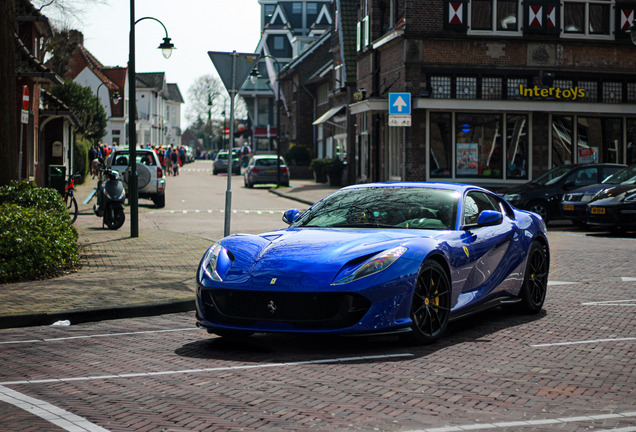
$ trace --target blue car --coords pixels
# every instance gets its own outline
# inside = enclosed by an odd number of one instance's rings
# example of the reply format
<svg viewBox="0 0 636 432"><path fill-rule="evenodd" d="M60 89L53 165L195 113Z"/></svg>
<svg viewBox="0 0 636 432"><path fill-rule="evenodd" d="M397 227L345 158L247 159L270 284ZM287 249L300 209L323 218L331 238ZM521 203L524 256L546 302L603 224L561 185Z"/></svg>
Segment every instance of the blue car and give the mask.
<svg viewBox="0 0 636 432"><path fill-rule="evenodd" d="M442 336L450 320L490 307L511 303L524 313L539 313L545 300L550 260L546 228L541 216L513 208L500 197L480 187L457 183L370 183L346 187L327 196L302 213L295 209L286 211L282 218L290 227L258 235L240 234L228 236L213 244L203 256L197 273L196 314L198 326L221 336L242 337L257 332L340 334L363 334L398 332L415 343L428 344Z"/></svg>

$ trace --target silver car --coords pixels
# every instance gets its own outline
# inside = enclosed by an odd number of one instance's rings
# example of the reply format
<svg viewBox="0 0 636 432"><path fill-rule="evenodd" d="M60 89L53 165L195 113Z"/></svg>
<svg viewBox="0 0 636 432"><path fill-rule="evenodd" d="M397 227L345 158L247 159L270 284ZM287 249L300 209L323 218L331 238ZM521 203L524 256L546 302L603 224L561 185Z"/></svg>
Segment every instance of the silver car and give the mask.
<svg viewBox="0 0 636 432"><path fill-rule="evenodd" d="M152 149L136 149L136 157L138 176L138 198L151 199L157 208L161 208L165 207L165 195L166 183L163 171L157 154ZM129 150L114 150L107 159L106 166L119 171L122 175L127 192L128 193L129 155Z"/></svg>
<svg viewBox="0 0 636 432"><path fill-rule="evenodd" d="M257 184L277 184L278 180L277 155L255 155L250 160L244 172L244 182L245 186L250 188ZM280 186L289 186L290 179L289 170L283 157L280 157Z"/></svg>
<svg viewBox="0 0 636 432"><path fill-rule="evenodd" d="M221 172L228 173L228 159L229 159L227 150L220 150L216 156L213 165L213 174L216 175ZM240 159L240 155L238 150L233 150L232 173L240 176L241 164Z"/></svg>

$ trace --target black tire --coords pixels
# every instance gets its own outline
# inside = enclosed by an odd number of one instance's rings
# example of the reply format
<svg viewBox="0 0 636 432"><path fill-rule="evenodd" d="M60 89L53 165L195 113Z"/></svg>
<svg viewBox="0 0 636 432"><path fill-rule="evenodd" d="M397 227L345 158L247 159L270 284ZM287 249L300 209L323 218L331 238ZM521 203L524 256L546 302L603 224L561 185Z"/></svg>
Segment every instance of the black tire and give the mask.
<svg viewBox="0 0 636 432"><path fill-rule="evenodd" d="M546 202L542 201L532 201L528 206L528 210L540 215L546 224L550 221L550 213L549 208Z"/></svg>
<svg viewBox="0 0 636 432"><path fill-rule="evenodd" d="M284 187L288 187L290 186L289 182L285 182L280 185Z"/></svg>
<svg viewBox="0 0 636 432"><path fill-rule="evenodd" d="M71 223L73 224L76 220L78 216L78 205L76 199L72 196L68 197L67 195L66 200L66 205L69 212L69 215L71 219Z"/></svg>
<svg viewBox="0 0 636 432"><path fill-rule="evenodd" d="M214 175L218 175L218 172L215 170L213 170L212 174Z"/></svg>
<svg viewBox="0 0 636 432"><path fill-rule="evenodd" d="M433 260L424 263L421 267L417 279L412 300L410 316L412 321L411 331L407 336L410 341L420 344L429 344L440 338L446 329L450 317L451 287L450 281L446 271L441 264Z"/></svg>
<svg viewBox="0 0 636 432"><path fill-rule="evenodd" d="M155 207L160 208L164 208L165 206L165 194L161 195L159 195L152 198L153 204L154 202Z"/></svg>
<svg viewBox="0 0 636 432"><path fill-rule="evenodd" d="M587 228L587 224L585 221L581 220L573 220L573 225L579 229L583 229Z"/></svg>
<svg viewBox="0 0 636 432"><path fill-rule="evenodd" d="M519 297L521 301L517 304L520 312L530 314L536 314L542 309L545 299L547 291L549 264L549 260L546 247L538 241L534 241L530 247L528 253L523 285L520 292Z"/></svg>
<svg viewBox="0 0 636 432"><path fill-rule="evenodd" d="M125 218L125 214L123 209L111 209L109 208L105 210L104 217L104 223L108 229L112 230L116 230L120 228L124 224Z"/></svg>

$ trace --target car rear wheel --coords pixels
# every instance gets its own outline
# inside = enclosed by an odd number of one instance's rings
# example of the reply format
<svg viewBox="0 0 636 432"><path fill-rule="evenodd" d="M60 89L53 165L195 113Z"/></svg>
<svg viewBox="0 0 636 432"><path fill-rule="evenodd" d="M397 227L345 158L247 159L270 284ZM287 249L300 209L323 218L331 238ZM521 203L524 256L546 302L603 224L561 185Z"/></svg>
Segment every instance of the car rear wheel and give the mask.
<svg viewBox="0 0 636 432"><path fill-rule="evenodd" d="M165 195L159 195L154 197L153 196L152 200L156 208L164 208L165 206Z"/></svg>
<svg viewBox="0 0 636 432"><path fill-rule="evenodd" d="M546 247L537 240L531 244L528 255L523 285L519 296L521 301L518 304L522 312L532 314L538 313L541 309L545 300L547 289L549 262Z"/></svg>
<svg viewBox="0 0 636 432"><path fill-rule="evenodd" d="M409 337L412 341L421 344L429 344L441 337L447 326L450 314L451 288L449 277L441 264L432 260L424 263L419 272L413 296L410 315L412 322Z"/></svg>

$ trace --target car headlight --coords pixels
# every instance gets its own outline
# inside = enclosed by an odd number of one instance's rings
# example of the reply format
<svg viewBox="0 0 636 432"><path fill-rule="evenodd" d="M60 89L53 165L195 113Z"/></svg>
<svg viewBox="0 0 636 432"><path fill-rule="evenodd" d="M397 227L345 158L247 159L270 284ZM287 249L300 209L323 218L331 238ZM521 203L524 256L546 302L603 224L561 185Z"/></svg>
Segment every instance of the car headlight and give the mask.
<svg viewBox="0 0 636 432"><path fill-rule="evenodd" d="M199 270L199 279L203 278L203 271L210 279L217 281L222 281L231 264L231 260L227 249L220 244L216 243L207 251L202 260Z"/></svg>
<svg viewBox="0 0 636 432"><path fill-rule="evenodd" d="M505 200L512 203L520 201L521 197L520 194L504 194L503 196L504 200Z"/></svg>
<svg viewBox="0 0 636 432"><path fill-rule="evenodd" d="M386 269L405 253L408 249L402 245L379 253L371 257L350 273L344 275L339 279L332 283L332 285L344 284L382 271Z"/></svg>

